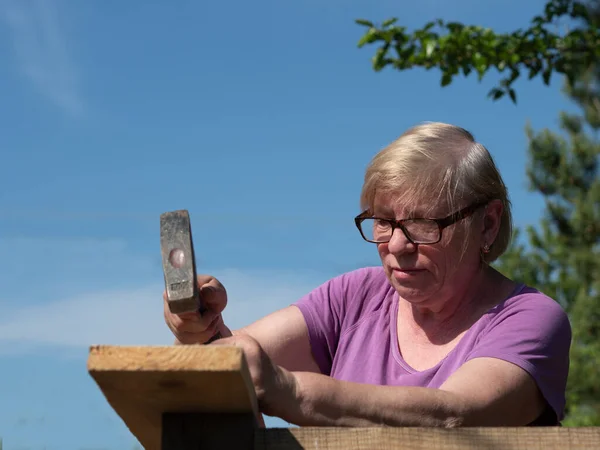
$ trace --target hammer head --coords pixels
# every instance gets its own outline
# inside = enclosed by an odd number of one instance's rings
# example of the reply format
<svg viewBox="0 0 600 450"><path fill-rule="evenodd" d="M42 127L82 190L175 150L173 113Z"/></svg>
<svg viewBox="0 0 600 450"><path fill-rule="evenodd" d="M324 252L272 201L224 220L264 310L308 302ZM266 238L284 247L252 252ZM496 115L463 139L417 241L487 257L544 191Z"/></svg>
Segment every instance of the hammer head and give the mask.
<svg viewBox="0 0 600 450"><path fill-rule="evenodd" d="M162 263L168 304L170 311L175 314L180 314L186 312L192 312L201 311L202 307L197 285L196 268L190 220L188 210L178 210L160 214L160 235Z"/></svg>

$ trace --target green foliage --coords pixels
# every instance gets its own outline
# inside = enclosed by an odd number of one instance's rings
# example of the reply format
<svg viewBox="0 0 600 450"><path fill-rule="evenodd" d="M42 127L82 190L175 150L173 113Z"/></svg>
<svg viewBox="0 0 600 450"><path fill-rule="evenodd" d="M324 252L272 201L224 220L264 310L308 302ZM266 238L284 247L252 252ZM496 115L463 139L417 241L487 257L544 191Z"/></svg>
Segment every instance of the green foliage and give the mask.
<svg viewBox="0 0 600 450"><path fill-rule="evenodd" d="M527 126L529 144L527 173L531 190L539 192L545 198L546 208L539 229L531 226L526 229L529 244L527 248L517 240L497 264L497 268L508 276L521 280L541 290L557 300L569 314L573 331L573 342L571 350L571 365L567 392L568 396L566 426L600 426L600 420L600 299L600 188L599 166L600 140L597 135L600 130L600 69L592 68L572 85L567 84L566 92L581 107L581 115L561 114L560 127L561 135L546 129L536 133ZM514 237L519 238L520 232Z"/></svg>
<svg viewBox="0 0 600 450"><path fill-rule="evenodd" d="M401 71L419 67L427 69L438 68L442 71L441 86L448 86L456 76L467 76L472 72L476 72L479 82L492 67L505 75L498 85L490 90L489 95L494 101L508 95L515 104L517 96L512 84L525 73L529 79L540 77L547 86L554 73L566 76L571 83L581 75L592 62L600 58L600 27L591 25L588 10L583 3L573 0L550 0L542 13L532 19L529 28L508 33L496 33L492 29L455 22L446 22L440 19L431 22L412 32L408 32L405 26L398 25L398 18L387 19L379 26L362 18L355 21L368 29L358 42L358 46L378 44L372 62L373 70L379 71L388 66ZM559 27L561 18L567 18L578 26L561 33L553 30Z"/></svg>
<svg viewBox="0 0 600 450"><path fill-rule="evenodd" d="M568 388L568 414L564 425L577 426L600 426L600 420L600 298L600 187L599 167L600 147L600 66L591 65L571 83L568 79L564 92L580 107L581 114L561 113L560 118L560 134L546 129L536 133L530 127L526 129L529 142L527 174L531 190L541 194L546 202L545 214L538 228L530 226L526 230L529 247L516 242L496 265L502 272L536 287L559 301L569 314L573 330L573 343L571 351L571 366ZM595 9L594 20L600 16L600 9Z"/></svg>

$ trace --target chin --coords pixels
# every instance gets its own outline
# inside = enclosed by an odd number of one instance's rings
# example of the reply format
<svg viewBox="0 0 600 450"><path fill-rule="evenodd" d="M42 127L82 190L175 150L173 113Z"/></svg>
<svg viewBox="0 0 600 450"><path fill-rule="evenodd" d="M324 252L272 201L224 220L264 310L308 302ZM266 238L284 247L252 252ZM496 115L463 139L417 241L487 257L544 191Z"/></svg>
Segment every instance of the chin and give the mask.
<svg viewBox="0 0 600 450"><path fill-rule="evenodd" d="M427 286L429 288L425 288L419 284L405 283L401 282L396 279L392 277L390 281L393 287L401 298L411 303L417 304L426 301L431 295L431 285Z"/></svg>
<svg viewBox="0 0 600 450"><path fill-rule="evenodd" d="M396 287L396 290L400 298L409 303L414 304L419 304L427 302L430 296L425 294L422 290L411 289L402 287Z"/></svg>

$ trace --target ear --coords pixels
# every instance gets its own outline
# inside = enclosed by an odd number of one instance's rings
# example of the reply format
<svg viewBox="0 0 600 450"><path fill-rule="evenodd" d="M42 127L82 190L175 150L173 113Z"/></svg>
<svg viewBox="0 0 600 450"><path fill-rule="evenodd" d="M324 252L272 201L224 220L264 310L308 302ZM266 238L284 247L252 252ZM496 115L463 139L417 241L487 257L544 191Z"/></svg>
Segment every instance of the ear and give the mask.
<svg viewBox="0 0 600 450"><path fill-rule="evenodd" d="M481 238L482 240L481 245L482 249L487 246L489 252L489 247L491 247L495 240L499 231L503 210L503 203L499 200L492 200L486 205L483 217L481 233Z"/></svg>

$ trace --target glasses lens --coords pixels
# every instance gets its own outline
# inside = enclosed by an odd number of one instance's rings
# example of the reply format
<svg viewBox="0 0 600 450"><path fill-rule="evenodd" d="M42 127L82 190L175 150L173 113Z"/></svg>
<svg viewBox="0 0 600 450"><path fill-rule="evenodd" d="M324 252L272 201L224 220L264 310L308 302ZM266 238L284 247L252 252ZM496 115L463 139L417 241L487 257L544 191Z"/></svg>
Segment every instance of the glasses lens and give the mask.
<svg viewBox="0 0 600 450"><path fill-rule="evenodd" d="M390 223L379 219L367 218L362 221L361 226L361 230L367 240L377 242L388 242L392 235L392 227Z"/></svg>
<svg viewBox="0 0 600 450"><path fill-rule="evenodd" d="M418 243L429 243L438 241L440 237L440 231L438 225L434 221L423 219L417 219L415 220L406 220L403 224L407 232L412 240Z"/></svg>
<svg viewBox="0 0 600 450"><path fill-rule="evenodd" d="M417 243L424 243L422 244L437 242L440 238L440 231L438 225L433 221L425 219L417 219L413 220L407 220L403 222L404 227L410 239ZM379 219L367 218L362 221L361 226L361 230L367 240L374 242L387 242L391 239L393 230L392 226L389 222Z"/></svg>

